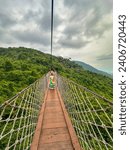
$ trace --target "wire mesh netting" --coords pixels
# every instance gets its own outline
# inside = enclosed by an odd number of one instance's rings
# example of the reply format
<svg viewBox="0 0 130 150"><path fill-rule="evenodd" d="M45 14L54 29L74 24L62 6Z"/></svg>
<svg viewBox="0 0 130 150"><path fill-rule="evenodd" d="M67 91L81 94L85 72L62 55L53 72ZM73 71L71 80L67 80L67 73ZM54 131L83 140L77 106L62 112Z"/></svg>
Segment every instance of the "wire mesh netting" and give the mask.
<svg viewBox="0 0 130 150"><path fill-rule="evenodd" d="M113 129L112 128L112 102L89 90L67 79L60 76L58 76L58 86L63 99L67 110L74 128L78 137L81 147L85 150L112 150L113 141L112 136Z"/></svg>
<svg viewBox="0 0 130 150"><path fill-rule="evenodd" d="M0 107L0 149L3 150L25 150L30 149L30 147L35 130L38 118L39 111L43 102L43 99L45 92L47 86L46 77L43 77L35 82L12 98L7 101L4 102Z"/></svg>

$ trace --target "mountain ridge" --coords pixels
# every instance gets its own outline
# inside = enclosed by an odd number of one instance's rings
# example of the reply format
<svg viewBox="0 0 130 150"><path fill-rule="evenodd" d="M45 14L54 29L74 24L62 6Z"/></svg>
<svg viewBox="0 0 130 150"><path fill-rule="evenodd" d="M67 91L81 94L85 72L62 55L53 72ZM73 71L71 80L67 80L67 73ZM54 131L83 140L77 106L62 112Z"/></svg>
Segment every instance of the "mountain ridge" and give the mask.
<svg viewBox="0 0 130 150"><path fill-rule="evenodd" d="M112 75L108 73L98 69L84 62L80 61L74 61L75 63L83 67L83 69L93 72L99 74L112 78Z"/></svg>

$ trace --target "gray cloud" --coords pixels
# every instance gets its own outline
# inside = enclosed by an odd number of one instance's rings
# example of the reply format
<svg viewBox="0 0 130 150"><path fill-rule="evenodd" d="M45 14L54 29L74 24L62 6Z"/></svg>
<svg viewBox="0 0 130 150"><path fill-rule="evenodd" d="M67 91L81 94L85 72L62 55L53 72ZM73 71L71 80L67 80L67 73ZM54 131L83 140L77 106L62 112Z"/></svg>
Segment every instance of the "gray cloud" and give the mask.
<svg viewBox="0 0 130 150"><path fill-rule="evenodd" d="M76 54L76 58L82 61L82 60L93 65L93 64L97 64L96 67L105 65L104 68L107 67L107 61L109 64L112 57L110 54L112 53L112 31L112 0L63 0L59 1L55 1L54 10L54 48L56 48L56 54L61 54L61 51L65 57L71 55L72 59L75 58L74 53L79 51L83 52L77 55ZM0 44L7 46L15 46L14 44L21 46L26 46L34 48L41 48L41 50L45 50L49 49L50 45L50 23L51 15L50 17L51 9L51 1L45 0L12 0L14 1L8 0L0 0ZM104 59L106 63L101 64ZM98 61L93 63L93 60ZM64 49L66 50L64 53ZM89 60L89 62L86 61Z"/></svg>
<svg viewBox="0 0 130 150"><path fill-rule="evenodd" d="M9 31L8 30L6 34L5 30L0 28L0 42L6 44L12 44L12 43L14 39L11 35Z"/></svg>
<svg viewBox="0 0 130 150"><path fill-rule="evenodd" d="M76 14L78 15L80 14L81 15L79 11L79 10L82 11L82 10L86 11L86 14L90 9L95 8L97 9L98 7L100 15L106 13L110 12L112 8L113 2L112 0L95 0L97 1L93 0L79 0L81 1L77 0L64 0L64 5L70 8L72 9L70 10L74 10L74 8L76 12L76 9L78 13Z"/></svg>
<svg viewBox="0 0 130 150"><path fill-rule="evenodd" d="M111 60L113 59L113 54L104 54L99 56L98 55L97 60L103 61L106 60L104 61Z"/></svg>
<svg viewBox="0 0 130 150"><path fill-rule="evenodd" d="M74 39L67 37L69 38L63 38L58 41L61 45L62 47L67 48L78 49L83 47L90 42L86 41L85 41L79 38L78 39Z"/></svg>
<svg viewBox="0 0 130 150"><path fill-rule="evenodd" d="M67 25L63 32L63 34L71 38L71 37L76 36L82 33L82 29L80 28L80 24L76 24L75 22L75 24L72 23L68 24L68 27Z"/></svg>
<svg viewBox="0 0 130 150"><path fill-rule="evenodd" d="M80 31L85 31L85 35L90 37L95 36L101 37L105 31L106 30L107 30L109 26L111 29L112 25L110 21L110 26L106 24L103 24L102 27L98 28L97 29L97 24L101 22L102 17L111 12L112 8L112 0L95 0L97 1L91 0L64 0L64 4L71 9L71 16L69 17L69 21L74 22L73 24L78 23L76 22L80 23Z"/></svg>
<svg viewBox="0 0 130 150"><path fill-rule="evenodd" d="M30 10L27 11L23 18L23 21L38 21L38 20L40 17L42 12L40 10L36 10L34 11L30 9Z"/></svg>
<svg viewBox="0 0 130 150"><path fill-rule="evenodd" d="M0 12L0 27L2 28L6 28L11 26L15 24L16 22L16 21L11 15L10 13L10 16L7 16L9 15L2 12Z"/></svg>
<svg viewBox="0 0 130 150"><path fill-rule="evenodd" d="M22 41L26 43L35 44L33 43L37 44L35 43L39 44L42 44L46 46L49 46L50 44L50 35L45 33L43 33L36 31L30 31L26 30L24 31L18 31L17 33L17 30L14 34L14 37L20 41Z"/></svg>

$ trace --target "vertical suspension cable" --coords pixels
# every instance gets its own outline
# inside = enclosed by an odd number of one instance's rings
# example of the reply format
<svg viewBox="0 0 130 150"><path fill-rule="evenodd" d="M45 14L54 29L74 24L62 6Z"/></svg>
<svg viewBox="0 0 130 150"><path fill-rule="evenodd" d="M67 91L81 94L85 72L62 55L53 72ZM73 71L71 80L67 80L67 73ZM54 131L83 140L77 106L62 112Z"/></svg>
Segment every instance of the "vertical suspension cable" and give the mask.
<svg viewBox="0 0 130 150"><path fill-rule="evenodd" d="M52 0L51 11L51 70L52 68L52 58L53 44L53 10L54 0Z"/></svg>

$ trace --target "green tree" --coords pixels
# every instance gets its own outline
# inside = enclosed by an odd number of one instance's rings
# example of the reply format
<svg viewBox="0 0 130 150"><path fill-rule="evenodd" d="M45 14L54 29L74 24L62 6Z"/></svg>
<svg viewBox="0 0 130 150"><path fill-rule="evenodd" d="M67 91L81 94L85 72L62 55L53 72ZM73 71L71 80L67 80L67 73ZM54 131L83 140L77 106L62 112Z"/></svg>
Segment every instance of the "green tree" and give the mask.
<svg viewBox="0 0 130 150"><path fill-rule="evenodd" d="M7 60L6 60L4 64L4 66L3 66L5 71L9 71L13 70L13 65L11 61Z"/></svg>

